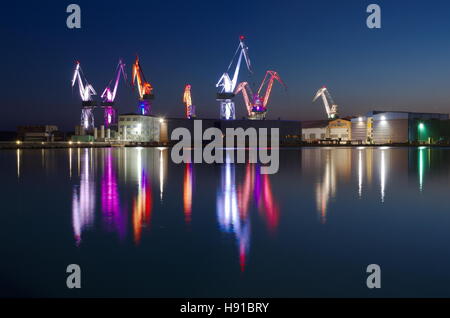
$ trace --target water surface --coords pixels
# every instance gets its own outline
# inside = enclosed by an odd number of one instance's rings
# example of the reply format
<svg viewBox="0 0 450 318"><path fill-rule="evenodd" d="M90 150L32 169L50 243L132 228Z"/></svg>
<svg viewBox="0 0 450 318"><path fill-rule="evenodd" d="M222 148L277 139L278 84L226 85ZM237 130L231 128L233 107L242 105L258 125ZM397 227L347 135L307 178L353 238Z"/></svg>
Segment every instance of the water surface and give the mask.
<svg viewBox="0 0 450 318"><path fill-rule="evenodd" d="M0 151L1 176L0 249L0 296L65 297L359 297L450 297L450 149L404 148L310 148L281 151L279 174L261 175L259 166L251 164L232 165L172 164L168 148L75 149ZM382 267L382 290L372 291L366 288L366 266L375 263ZM82 270L82 289L69 291L66 286L66 266L79 263Z"/></svg>

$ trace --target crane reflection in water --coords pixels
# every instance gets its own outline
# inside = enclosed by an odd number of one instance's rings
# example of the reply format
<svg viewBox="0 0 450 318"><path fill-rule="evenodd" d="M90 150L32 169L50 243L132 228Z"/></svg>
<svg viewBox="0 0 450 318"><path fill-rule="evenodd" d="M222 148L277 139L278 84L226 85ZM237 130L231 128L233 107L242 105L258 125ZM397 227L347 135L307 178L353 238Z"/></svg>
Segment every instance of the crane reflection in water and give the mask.
<svg viewBox="0 0 450 318"><path fill-rule="evenodd" d="M189 224L191 222L192 214L192 203L194 179L194 172L192 163L186 163L185 165L183 183L183 207L185 219L186 224Z"/></svg>
<svg viewBox="0 0 450 318"><path fill-rule="evenodd" d="M111 148L104 150L103 171L101 186L101 192L102 214L104 224L107 231L112 232L117 232L120 240L125 239L126 233L126 218L122 213L120 205L120 200L119 196L118 185L113 157Z"/></svg>
<svg viewBox="0 0 450 318"><path fill-rule="evenodd" d="M93 151L86 148L87 149L83 149L83 157L79 160L80 168L80 184L73 187L72 204L72 225L75 239L77 247L81 244L83 231L92 226L94 221L95 205L95 181L90 163L89 155L89 151Z"/></svg>
<svg viewBox="0 0 450 318"><path fill-rule="evenodd" d="M261 217L265 218L269 232L273 234L278 226L279 220L279 208L273 196L270 180L268 175L261 175L259 165L251 164L246 164L245 176L242 183L236 185L236 166L228 162L221 167L221 181L220 186L217 192L217 216L219 225L221 230L226 233L233 233L236 238L239 251L239 260L241 271L244 273L250 247L251 229L250 207L252 203L255 203Z"/></svg>
<svg viewBox="0 0 450 318"><path fill-rule="evenodd" d="M150 180L148 179L147 170L143 164L142 155L142 150L140 147L138 150L136 166L137 180L137 194L133 201L133 220L134 240L135 244L139 244L141 239L142 233L142 229L150 225L152 213L153 204L153 200L151 184Z"/></svg>

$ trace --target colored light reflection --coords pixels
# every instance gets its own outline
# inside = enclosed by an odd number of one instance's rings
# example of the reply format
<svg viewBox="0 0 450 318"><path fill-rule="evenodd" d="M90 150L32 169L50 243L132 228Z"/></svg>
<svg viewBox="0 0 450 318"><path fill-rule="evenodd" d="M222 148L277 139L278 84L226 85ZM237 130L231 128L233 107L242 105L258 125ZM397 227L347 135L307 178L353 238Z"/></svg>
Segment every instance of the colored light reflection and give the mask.
<svg viewBox="0 0 450 318"><path fill-rule="evenodd" d="M94 176L91 175L90 170L90 162L88 149L84 149L83 158L81 162L81 167L80 186L74 186L72 198L72 224L77 247L81 244L83 231L92 226L94 220L95 202L95 182Z"/></svg>
<svg viewBox="0 0 450 318"><path fill-rule="evenodd" d="M380 184L381 198L381 202L384 203L385 201L386 181L386 155L385 150L381 150L381 154L380 171Z"/></svg>
<svg viewBox="0 0 450 318"><path fill-rule="evenodd" d="M221 177L221 185L217 193L217 215L219 224L222 231L228 233L233 233L236 238L239 250L239 260L241 271L245 271L250 245L251 230L250 213L250 207L254 204L258 211L260 216L266 221L269 232L274 233L278 226L279 222L279 208L276 202L273 194L269 176L260 174L260 169L259 165L251 164L247 164L245 171L245 176L242 183L236 186L235 166L231 163L227 163L222 166Z"/></svg>
<svg viewBox="0 0 450 318"><path fill-rule="evenodd" d="M72 152L73 152L72 148L69 148L69 177L71 180L72 176Z"/></svg>
<svg viewBox="0 0 450 318"><path fill-rule="evenodd" d="M137 149L138 153L137 158L137 181L138 179L137 188L138 192L133 202L133 220L134 240L135 244L139 244L141 240L142 234L142 229L150 225L151 219L153 202L151 184L148 180L146 170L142 163L142 149Z"/></svg>
<svg viewBox="0 0 450 318"><path fill-rule="evenodd" d="M418 151L418 169L419 185L419 189L421 193L424 189L424 185L426 169L427 166L430 167L431 161L431 149L429 148L424 147L420 147Z"/></svg>
<svg viewBox="0 0 450 318"><path fill-rule="evenodd" d="M331 197L334 197L336 190L336 174L334 158L332 154L332 150L324 150L325 152L324 172L321 181L317 183L316 188L316 201L319 213L320 222L324 225L327 221L328 205Z"/></svg>
<svg viewBox="0 0 450 318"><path fill-rule="evenodd" d="M270 181L268 175L262 175L262 199L261 204L258 205L260 209L260 213L263 215L266 220L268 228L272 233L277 229L279 222L279 208L277 203L275 202Z"/></svg>
<svg viewBox="0 0 450 318"><path fill-rule="evenodd" d="M363 178L363 169L364 171L363 162L363 150L359 150L358 153L358 195L360 199L362 196Z"/></svg>
<svg viewBox="0 0 450 318"><path fill-rule="evenodd" d="M249 218L240 218L238 199L235 182L235 166L229 163L227 163L222 166L221 179L221 186L217 195L217 216L221 230L228 233L234 233L236 237L239 249L239 260L241 271L245 271L246 260L250 244L250 222Z"/></svg>
<svg viewBox="0 0 450 318"><path fill-rule="evenodd" d="M328 221L328 217L330 205L338 190L338 182L347 183L352 182L352 170L353 150L349 148L341 149L332 148L328 149L318 149L317 152L318 157L314 157L315 164L321 173L316 184L316 204L320 222L325 225ZM360 175L362 187L362 169ZM362 156L360 165L362 165Z"/></svg>
<svg viewBox="0 0 450 318"><path fill-rule="evenodd" d="M101 183L101 198L103 218L107 231L113 232L117 232L121 240L125 239L126 231L126 218L121 214L120 202L117 179L114 167L114 163L111 148L105 150L106 152L104 159L104 170Z"/></svg>
<svg viewBox="0 0 450 318"><path fill-rule="evenodd" d="M167 165L167 148L158 148L159 152L160 152L159 157L159 174L160 194L160 199L162 202L163 198L164 190L164 185L166 173L165 172Z"/></svg>
<svg viewBox="0 0 450 318"><path fill-rule="evenodd" d="M183 204L184 210L185 220L186 224L191 222L192 214L192 202L194 177L193 174L193 167L191 163L186 163L184 172L183 189Z"/></svg>
<svg viewBox="0 0 450 318"><path fill-rule="evenodd" d="M16 158L17 172L17 176L18 180L20 178L21 164L21 149L17 149L16 152Z"/></svg>

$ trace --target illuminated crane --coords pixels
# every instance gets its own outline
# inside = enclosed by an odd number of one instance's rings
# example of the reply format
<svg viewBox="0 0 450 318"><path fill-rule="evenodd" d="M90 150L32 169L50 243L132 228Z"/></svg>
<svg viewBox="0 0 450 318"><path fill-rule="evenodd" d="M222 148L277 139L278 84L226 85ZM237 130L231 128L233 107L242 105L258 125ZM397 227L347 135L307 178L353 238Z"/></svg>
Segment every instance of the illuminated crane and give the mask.
<svg viewBox="0 0 450 318"><path fill-rule="evenodd" d="M338 118L338 105L335 104L327 88L325 86L318 90L318 91L313 101L314 102L321 97L322 97L323 102L327 113L328 119L334 119Z"/></svg>
<svg viewBox="0 0 450 318"><path fill-rule="evenodd" d="M238 85L236 89L235 94L236 95L242 92L242 93L249 117L251 117L253 108L254 102L253 100L254 96L249 84L247 82L243 82Z"/></svg>
<svg viewBox="0 0 450 318"><path fill-rule="evenodd" d="M267 109L268 103L275 79L286 88L286 86L277 72L268 70L256 94L253 95L250 86L245 82L239 84L235 92L235 94L242 92L247 109L249 117L249 119L256 120L261 120L265 119L267 113ZM266 84L267 86L265 93L261 95ZM250 100L249 95L252 96L253 100Z"/></svg>
<svg viewBox="0 0 450 318"><path fill-rule="evenodd" d="M117 74L115 78L114 86L111 90L111 85L114 79L114 78L110 81L108 85L103 92L101 96L102 100L101 106L104 108L104 113L105 127L109 127L110 125L115 123L116 114L116 110L114 107L114 103L121 75L122 75L126 83L125 64L120 59L116 70Z"/></svg>
<svg viewBox="0 0 450 318"><path fill-rule="evenodd" d="M150 83L146 81L145 77L139 62L139 57L136 55L136 59L132 69L132 84L134 87L137 83L138 88L139 98L140 98L139 103L139 110L142 115L146 115L150 114L151 110L151 102L154 98L153 91L153 87Z"/></svg>
<svg viewBox="0 0 450 318"><path fill-rule="evenodd" d="M79 60L78 62L77 60L72 81L72 88L78 82L79 92L82 102L81 127L85 130L90 130L94 128L94 117L93 110L97 105L91 96L96 95L96 92L92 86L86 79L81 68Z"/></svg>
<svg viewBox="0 0 450 318"><path fill-rule="evenodd" d="M191 85L187 84L184 89L183 102L185 104L186 108L186 118L191 119L196 117L195 110L195 106L193 105L192 104L191 89Z"/></svg>
<svg viewBox="0 0 450 318"><path fill-rule="evenodd" d="M220 104L220 118L223 119L230 120L235 119L235 105L232 100L235 96L234 91L236 86L243 56L244 58L249 72L252 72L251 68L251 64L248 53L248 48L244 42L245 37L240 35L240 41L237 49L226 72L221 76L216 86L220 89L217 95L217 100ZM237 61L235 70L232 78L231 79L229 73L235 61L237 56L239 56Z"/></svg>

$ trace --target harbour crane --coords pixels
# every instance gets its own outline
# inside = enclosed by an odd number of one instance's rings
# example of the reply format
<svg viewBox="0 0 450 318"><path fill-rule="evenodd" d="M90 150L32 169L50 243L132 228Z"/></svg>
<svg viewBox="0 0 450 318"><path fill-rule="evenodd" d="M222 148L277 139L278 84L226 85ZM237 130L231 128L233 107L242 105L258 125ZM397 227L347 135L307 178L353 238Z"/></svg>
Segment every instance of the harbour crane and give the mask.
<svg viewBox="0 0 450 318"><path fill-rule="evenodd" d="M244 58L246 63L247 69L252 74L251 63L248 52L248 48L244 42L245 36L240 36L239 40L239 44L237 49L229 65L227 70L220 78L216 85L217 88L220 88L217 96L217 100L220 104L220 118L227 120L235 120L235 105L232 100L235 96L234 91L236 87L237 82L242 61L242 58ZM237 58L236 66L232 79L229 74L229 73Z"/></svg>
<svg viewBox="0 0 450 318"><path fill-rule="evenodd" d="M249 117L251 116L253 108L254 102L253 100L254 96L250 86L247 82L241 82L237 87L235 93L235 95L239 94L241 91L242 93Z"/></svg>
<svg viewBox="0 0 450 318"><path fill-rule="evenodd" d="M318 90L318 91L313 101L314 102L321 97L322 99L327 113L328 119L334 119L338 118L338 105L335 104L327 88L325 86Z"/></svg>
<svg viewBox="0 0 450 318"><path fill-rule="evenodd" d="M112 124L114 124L116 119L116 110L114 107L114 103L121 75L126 83L127 78L125 71L125 64L120 59L116 69L117 74L114 82L114 86L111 90L112 83L114 79L113 77L101 95L102 101L101 105L104 110L104 116L105 126L108 127Z"/></svg>
<svg viewBox="0 0 450 318"><path fill-rule="evenodd" d="M72 80L72 88L78 83L79 92L82 103L81 123L81 127L85 130L90 130L94 128L94 117L93 110L97 105L92 96L97 94L95 90L91 84L87 80L81 68L79 61L76 61L75 69Z"/></svg>
<svg viewBox="0 0 450 318"><path fill-rule="evenodd" d="M271 94L275 79L287 89L287 87L277 72L268 70L256 94L253 95L250 86L245 82L239 84L235 92L235 94L242 92L247 109L249 117L249 119L258 120L264 120L266 116L267 112L269 99ZM262 96L263 89L267 85L266 91ZM253 100L250 100L249 95L252 96Z"/></svg>
<svg viewBox="0 0 450 318"><path fill-rule="evenodd" d="M192 103L191 89L191 85L187 84L185 87L183 97L183 103L185 104L186 118L191 119L196 117L195 111L195 107Z"/></svg>
<svg viewBox="0 0 450 318"><path fill-rule="evenodd" d="M153 87L150 83L146 81L145 77L139 62L139 58L137 55L132 70L132 82L133 88L137 84L139 96L139 110L142 115L149 115L151 111L151 102L154 98Z"/></svg>

